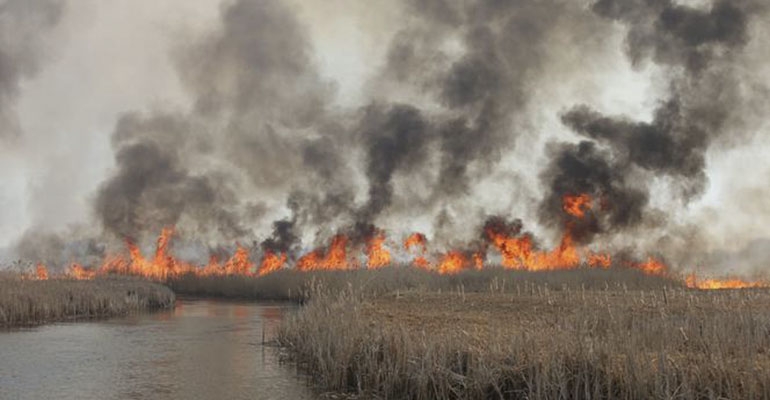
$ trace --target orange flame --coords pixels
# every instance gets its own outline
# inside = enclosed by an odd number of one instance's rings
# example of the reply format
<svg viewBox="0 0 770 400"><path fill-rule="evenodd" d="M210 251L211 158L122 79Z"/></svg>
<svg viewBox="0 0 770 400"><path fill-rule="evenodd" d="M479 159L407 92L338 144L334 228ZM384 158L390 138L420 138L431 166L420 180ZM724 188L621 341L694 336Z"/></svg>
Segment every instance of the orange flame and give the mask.
<svg viewBox="0 0 770 400"><path fill-rule="evenodd" d="M416 232L407 237L404 243L404 248L408 251L413 248L418 248L418 252L412 262L413 265L419 268L426 269L430 269L430 262L424 257L427 252L427 239L422 233Z"/></svg>
<svg viewBox="0 0 770 400"><path fill-rule="evenodd" d="M437 270L439 274L455 274L460 272L468 267L468 260L461 252L457 251L451 251L445 255L440 262Z"/></svg>
<svg viewBox="0 0 770 400"><path fill-rule="evenodd" d="M379 268L389 265L391 262L391 256L389 251L383 247L385 240L384 234L379 233L368 239L366 245L368 258L367 267L372 269Z"/></svg>
<svg viewBox="0 0 770 400"><path fill-rule="evenodd" d="M610 254L604 253L592 253L588 255L587 262L589 266L594 267L609 268L612 264L612 258Z"/></svg>
<svg viewBox="0 0 770 400"><path fill-rule="evenodd" d="M258 275L263 276L269 273L279 270L285 263L287 259L286 253L282 253L279 255L269 250L265 250L264 256L259 269Z"/></svg>
<svg viewBox="0 0 770 400"><path fill-rule="evenodd" d="M422 233L416 232L410 235L405 239L404 244L404 248L409 251L413 247L419 247L421 252L425 253L426 249L426 245L427 239Z"/></svg>
<svg viewBox="0 0 770 400"><path fill-rule="evenodd" d="M36 279L41 280L46 280L50 277L49 276L47 268L44 264L40 263L36 265Z"/></svg>
<svg viewBox="0 0 770 400"><path fill-rule="evenodd" d="M162 280L188 273L204 276L241 275L246 276L258 275L262 276L282 268L286 265L288 258L286 252L278 253L266 250L258 269L250 259L248 247L238 245L233 255L223 264L213 254L209 263L201 268L176 258L171 253L170 245L175 232L172 226L163 229L156 242L156 249L153 259L145 259L136 243L131 240L126 240L128 255L108 254L98 268L90 269L73 262L65 274L76 279L92 279L98 275L113 274L136 275L155 280ZM567 223L559 246L550 251L536 250L530 234L508 236L505 230L496 231L494 226L488 227L485 232L487 240L501 252L503 267L533 271L577 268L583 262L590 267L601 268L610 268L613 264L612 256L607 253L597 253L586 251L575 244L572 234L572 223ZM328 249L317 249L301 257L295 264L298 271L322 270L341 270L357 268L356 259L349 260L347 252L348 238L341 234L333 237ZM472 253L454 250L444 254L436 265L436 271L441 274L454 274L471 269L484 269L486 249ZM770 287L770 282L760 281L747 281L735 278L698 280L693 274L684 281L689 288L714 289ZM385 235L380 232L367 241L366 248L368 268L376 268L390 264L392 254L384 247ZM416 267L430 269L432 264L424 257L427 252L426 237L419 233L413 233L404 240L404 248L408 251L418 248L413 263ZM564 206L565 212L577 217L584 215L585 210L590 209L590 197L586 195L565 196ZM668 275L668 266L650 256L645 262L625 262L629 266L650 275ZM38 263L33 278L43 280L49 278L49 272L44 264Z"/></svg>
<svg viewBox="0 0 770 400"><path fill-rule="evenodd" d="M636 268L649 275L666 275L668 270L667 266L661 262L649 256L646 262L632 264L632 267Z"/></svg>
<svg viewBox="0 0 770 400"><path fill-rule="evenodd" d="M211 255L208 263L198 274L204 276L209 276L224 275L224 268L219 262L219 258L215 255Z"/></svg>
<svg viewBox="0 0 770 400"><path fill-rule="evenodd" d="M733 289L756 288L764 288L770 286L767 282L757 281L752 282L735 278L723 279L708 279L698 280L694 274L689 274L686 279L686 284L688 288L707 289Z"/></svg>
<svg viewBox="0 0 770 400"><path fill-rule="evenodd" d="M86 269L81 265L77 263L73 263L70 267L68 271L68 275L75 279L85 280L92 279L96 276L96 271Z"/></svg>
<svg viewBox="0 0 770 400"><path fill-rule="evenodd" d="M302 257L297 261L296 268L301 271L320 270L344 270L350 268L347 258L346 249L348 238L343 235L337 235L332 238L332 242L327 253L325 255L321 249L314 250Z"/></svg>
<svg viewBox="0 0 770 400"><path fill-rule="evenodd" d="M501 252L503 258L502 263L505 268L528 270L532 271L576 268L580 262L580 254L574 244L570 230L565 231L559 246L550 252L534 250L531 236L525 235L518 237L510 237L490 229L487 232L487 236L495 247Z"/></svg>
<svg viewBox="0 0 770 400"><path fill-rule="evenodd" d="M255 264L250 261L249 257L250 257L248 249L238 244L235 252L231 258L226 263L224 267L225 274L230 275L250 275Z"/></svg>
<svg viewBox="0 0 770 400"><path fill-rule="evenodd" d="M562 201L562 207L564 211L568 214L578 218L583 218L585 215L585 211L589 210L591 207L592 198L587 194L584 193L576 195L572 195L568 194L563 196Z"/></svg>
<svg viewBox="0 0 770 400"><path fill-rule="evenodd" d="M483 269L484 260L484 256L483 252L477 252L472 255L473 260L473 263L476 270L479 270Z"/></svg>

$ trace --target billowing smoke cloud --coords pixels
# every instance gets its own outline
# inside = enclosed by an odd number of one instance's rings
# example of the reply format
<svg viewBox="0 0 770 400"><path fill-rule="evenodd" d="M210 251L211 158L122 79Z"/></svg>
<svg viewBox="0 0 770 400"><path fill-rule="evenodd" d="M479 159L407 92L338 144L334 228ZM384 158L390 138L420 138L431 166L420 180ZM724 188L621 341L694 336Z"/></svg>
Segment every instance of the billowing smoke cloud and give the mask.
<svg viewBox="0 0 770 400"><path fill-rule="evenodd" d="M62 14L64 5L62 1L54 0L3 0L0 4L0 68L0 140L8 140L21 135L21 129L15 111L15 103L19 93L19 85L22 80L34 76L41 67L41 61L45 58L44 50L45 36L58 22Z"/></svg>
<svg viewBox="0 0 770 400"><path fill-rule="evenodd" d="M685 203L703 193L707 184L705 153L713 141L726 133L730 122L740 118L739 98L737 77L734 73L736 59L748 41L748 25L757 9L747 2L733 1L717 1L707 10L678 5L668 1L627 1L599 0L591 9L600 16L627 24L626 51L634 65L649 59L667 69L671 80L668 99L661 102L651 122L637 121L625 116L607 116L585 105L577 105L562 115L562 122L586 140L576 144L562 144L551 148L552 160L540 178L548 187L548 195L541 204L541 218L548 223L564 220L560 197L566 194L587 193L597 198L608 211L607 216L593 225L595 232L621 230L639 225L648 215L649 187L653 178L663 176L670 178L673 190Z"/></svg>
<svg viewBox="0 0 770 400"><path fill-rule="evenodd" d="M517 2L473 1L460 5L454 2L409 0L406 7L420 19L396 35L390 49L386 73L401 82L425 88L431 96L431 101L443 109L434 121L440 164L437 181L432 187L435 197L467 195L474 180L470 170L476 165L485 175L518 136L517 124L526 121L525 110L535 83L541 78L540 68L558 53L560 44L551 42L551 36L561 29L570 30L573 35L590 36L591 30L602 31L602 26L590 28L585 11L578 3L561 1ZM460 45L459 57L450 48Z"/></svg>
<svg viewBox="0 0 770 400"><path fill-rule="evenodd" d="M342 107L335 103L335 89L318 70L309 34L288 2L237 0L223 2L216 28L190 38L171 55L181 83L192 102L188 110L170 110L152 106L141 112L124 112L110 136L116 166L94 197L94 213L110 237L141 239L173 224L182 235L205 238L212 249L218 241L260 242L262 250L292 254L311 245L303 241L314 236L317 246L341 231L355 247L376 235L412 226L393 222L424 214L438 236L449 236L464 228L473 235L490 208L504 209L513 190L539 195L534 214L543 226L560 230L568 223L573 238L585 245L598 235L622 233L659 224L666 212L652 208L651 186L663 178L673 194L685 204L699 197L708 187L707 156L715 141L730 142L732 131L740 129L747 100L740 55L753 39L751 25L764 10L751 1L718 0L700 9L667 0L554 0L492 1L405 0L385 6L403 8L404 21L382 42L384 60L370 60L374 70L360 105ZM604 67L601 59L590 65L573 64L575 52L607 56L603 49L625 35L619 57L639 69L652 65L668 84L650 119L605 113L596 103L558 99L557 104L568 104L557 117L563 132L542 132L543 92L563 85L548 73L564 78ZM0 105L3 118L20 77L21 60L0 44ZM513 187L485 202L479 194L480 181L521 173L540 179L541 187ZM524 234L523 215L505 215L487 219L482 228L511 236ZM564 213L563 196L588 193L594 202L583 219ZM523 145L523 152L542 153L543 137L552 138L543 153L544 164L523 166L510 154ZM49 253L61 252L61 244L52 238L40 238ZM12 4L21 11L24 1L0 4L0 16ZM53 24L55 14L38 11L44 23ZM489 238L471 237L473 252ZM30 233L19 248L27 248L38 237Z"/></svg>
<svg viewBox="0 0 770 400"><path fill-rule="evenodd" d="M413 167L424 159L426 140L430 134L428 126L418 110L413 107L404 105L394 105L385 111L374 105L366 110L361 122L362 127L360 134L367 149L366 173L369 186L368 201L361 211L363 221L370 221L390 205L393 195L393 188L390 182L395 171L402 169L407 169Z"/></svg>
<svg viewBox="0 0 770 400"><path fill-rule="evenodd" d="M159 116L148 120L134 115L126 115L118 124L114 137L117 149L116 156L118 173L102 186L96 199L96 210L106 228L120 237L135 239L144 231L157 232L163 227L177 225L184 214L190 216L198 229L215 228L226 238L235 238L245 235L245 230L232 210L237 204L237 199L224 177L218 177L214 174L204 175L194 175L185 169L178 153L177 140L164 143L153 139L154 134L166 139L170 136L182 137L191 130L189 126L169 116Z"/></svg>
<svg viewBox="0 0 770 400"><path fill-rule="evenodd" d="M285 219L274 222L272 236L262 242L262 248L277 253L290 253L298 242L298 238L294 231L294 221Z"/></svg>
<svg viewBox="0 0 770 400"><path fill-rule="evenodd" d="M148 116L128 114L119 121L113 135L118 170L100 188L96 201L96 211L106 229L119 236L135 237L156 232L161 226L176 225L200 235L229 240L253 235L252 229L261 219L264 209L264 201L288 190L294 174L300 175L304 162L318 169L320 175L331 174L339 163L314 127L322 125L328 87L321 80L312 66L307 38L289 8L279 2L240 1L222 6L221 27L190 46L179 50L177 57L179 74L195 101L190 113L172 113L160 111Z"/></svg>

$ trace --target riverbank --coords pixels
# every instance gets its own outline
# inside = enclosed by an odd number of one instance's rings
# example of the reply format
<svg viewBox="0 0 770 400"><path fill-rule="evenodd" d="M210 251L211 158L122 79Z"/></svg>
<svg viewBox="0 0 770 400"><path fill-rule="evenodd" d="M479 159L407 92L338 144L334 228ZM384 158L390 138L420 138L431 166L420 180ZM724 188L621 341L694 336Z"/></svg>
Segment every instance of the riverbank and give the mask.
<svg viewBox="0 0 770 400"><path fill-rule="evenodd" d="M0 328L31 326L60 321L81 320L119 316L135 312L170 308L174 306L175 296L170 289L160 284L132 278L108 278L89 280L74 280L62 279L40 280L15 279L7 277L0 280Z"/></svg>
<svg viewBox="0 0 770 400"><path fill-rule="evenodd" d="M353 291L335 296L319 297L284 322L278 334L279 343L286 347L293 361L308 372L320 389L364 397L418 399L448 398L469 399L504 398L554 399L621 398L764 398L770 396L770 292L762 289L702 291L668 287L633 289L628 284L608 284L603 288L577 288L535 284L499 286L476 292L461 288L448 292L417 290L371 296Z"/></svg>

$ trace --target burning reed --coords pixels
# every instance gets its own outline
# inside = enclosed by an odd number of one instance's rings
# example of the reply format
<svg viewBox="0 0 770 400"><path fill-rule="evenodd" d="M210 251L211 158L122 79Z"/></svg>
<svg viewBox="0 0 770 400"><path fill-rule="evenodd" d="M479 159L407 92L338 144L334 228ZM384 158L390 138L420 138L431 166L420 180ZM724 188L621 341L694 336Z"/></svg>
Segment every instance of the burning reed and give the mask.
<svg viewBox="0 0 770 400"><path fill-rule="evenodd" d="M34 280L5 277L0 280L0 327L28 326L60 321L111 317L140 311L161 309L174 307L175 294L163 285L142 280L125 278L118 279L70 280L59 279L51 280Z"/></svg>
<svg viewBox="0 0 770 400"><path fill-rule="evenodd" d="M539 272L537 278L562 280L562 285L528 281L493 281L485 288L457 285L453 291L416 290L392 292L388 295L366 296L354 288L337 295L319 297L283 324L277 339L322 389L380 398L426 399L441 398L472 399L486 398L571 399L625 398L630 399L665 398L691 399L718 398L767 398L770 394L770 358L766 350L770 344L770 292L758 289L701 291L663 285L641 289L620 280L602 287L583 287L581 274L595 271Z"/></svg>

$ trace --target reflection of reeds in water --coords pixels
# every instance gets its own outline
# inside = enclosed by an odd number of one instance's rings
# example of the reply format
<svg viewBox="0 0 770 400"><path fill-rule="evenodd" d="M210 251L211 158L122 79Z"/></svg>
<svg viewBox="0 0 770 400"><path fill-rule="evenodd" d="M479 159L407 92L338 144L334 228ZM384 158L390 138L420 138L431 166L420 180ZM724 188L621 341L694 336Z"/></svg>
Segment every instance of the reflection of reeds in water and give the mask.
<svg viewBox="0 0 770 400"><path fill-rule="evenodd" d="M749 399L770 397L770 291L759 289L720 291L700 291L660 286L637 289L623 280L587 288L568 283L583 280L579 273L551 276L565 285L527 283L499 279L485 288L471 288L460 281L453 290L434 291L423 288L372 296L353 287L336 295L320 294L296 314L287 317L278 333L278 342L287 348L291 357L327 390L356 393L364 397L416 399L453 398L603 399L616 398L637 399L660 398L702 399L713 398Z"/></svg>
<svg viewBox="0 0 770 400"><path fill-rule="evenodd" d="M5 275L0 281L0 326L5 327L34 325L57 321L108 317L127 314L132 312L173 307L175 298L174 293L163 285L136 279L102 279L78 281L74 280L34 280L16 279L11 275Z"/></svg>

